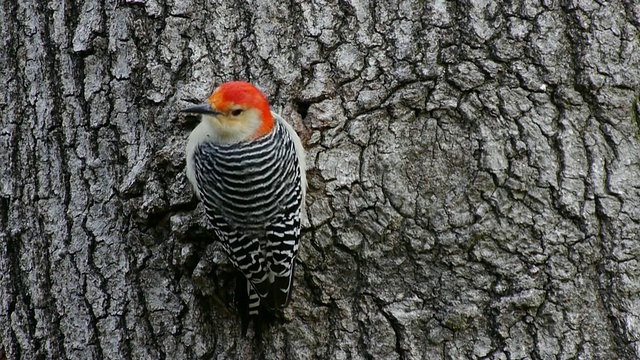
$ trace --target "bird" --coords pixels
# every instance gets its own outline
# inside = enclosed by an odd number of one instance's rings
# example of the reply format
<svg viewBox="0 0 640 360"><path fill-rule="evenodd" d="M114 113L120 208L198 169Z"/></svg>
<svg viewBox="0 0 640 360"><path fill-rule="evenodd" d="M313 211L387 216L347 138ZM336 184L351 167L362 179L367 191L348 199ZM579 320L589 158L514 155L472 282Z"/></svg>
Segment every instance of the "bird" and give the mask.
<svg viewBox="0 0 640 360"><path fill-rule="evenodd" d="M298 252L301 230L301 215L304 208L307 185L306 176L305 151L302 142L293 127L277 114L271 111L267 98L256 86L244 81L230 81L218 86L204 103L186 108L182 112L201 115L201 121L189 136L186 148L186 173L197 197L203 204L208 220L228 257L237 271L235 298L245 336L250 320L257 326L262 315L286 307L291 297L296 256Z"/></svg>

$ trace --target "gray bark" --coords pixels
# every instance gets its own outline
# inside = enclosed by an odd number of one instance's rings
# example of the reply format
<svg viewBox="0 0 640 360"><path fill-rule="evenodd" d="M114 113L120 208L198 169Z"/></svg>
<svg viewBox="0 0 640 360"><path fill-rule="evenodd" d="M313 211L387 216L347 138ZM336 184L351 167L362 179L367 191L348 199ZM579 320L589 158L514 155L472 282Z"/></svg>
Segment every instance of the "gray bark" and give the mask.
<svg viewBox="0 0 640 360"><path fill-rule="evenodd" d="M640 357L640 120L640 6L632 2L546 1L374 2L339 2L131 1L44 2L37 0L0 2L0 110L0 347L9 359L143 359L276 358L299 359L634 359ZM234 79L249 80L263 89L275 109L294 124L306 142L309 161L308 208L292 303L259 344L251 336L242 337L233 303L232 270L210 233L184 174L184 148L194 120L177 114L188 102L205 99L217 84Z"/></svg>

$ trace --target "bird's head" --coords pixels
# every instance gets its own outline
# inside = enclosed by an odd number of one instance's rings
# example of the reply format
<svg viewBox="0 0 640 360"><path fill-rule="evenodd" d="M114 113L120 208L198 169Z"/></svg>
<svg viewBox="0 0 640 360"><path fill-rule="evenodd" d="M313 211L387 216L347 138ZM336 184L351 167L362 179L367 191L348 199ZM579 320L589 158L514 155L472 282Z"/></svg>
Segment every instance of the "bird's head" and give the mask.
<svg viewBox="0 0 640 360"><path fill-rule="evenodd" d="M219 141L223 143L232 143L256 139L269 133L274 128L274 121L265 95L252 84L241 81L234 81L222 84L212 94L205 103L182 110L184 112L202 114L202 120L208 122L214 130Z"/></svg>

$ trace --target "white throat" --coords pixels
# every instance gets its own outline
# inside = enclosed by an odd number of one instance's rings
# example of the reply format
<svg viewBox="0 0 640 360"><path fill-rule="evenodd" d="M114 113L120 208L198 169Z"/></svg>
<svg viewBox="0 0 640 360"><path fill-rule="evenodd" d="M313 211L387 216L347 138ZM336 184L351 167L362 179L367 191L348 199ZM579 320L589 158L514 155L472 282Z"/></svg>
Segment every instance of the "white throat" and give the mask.
<svg viewBox="0 0 640 360"><path fill-rule="evenodd" d="M202 131L207 138L201 140L213 142L217 144L230 144L248 140L256 131L259 127L261 123L259 116L255 111L247 110L241 116L233 117L223 114L216 116L203 115L201 123L196 128L197 132Z"/></svg>

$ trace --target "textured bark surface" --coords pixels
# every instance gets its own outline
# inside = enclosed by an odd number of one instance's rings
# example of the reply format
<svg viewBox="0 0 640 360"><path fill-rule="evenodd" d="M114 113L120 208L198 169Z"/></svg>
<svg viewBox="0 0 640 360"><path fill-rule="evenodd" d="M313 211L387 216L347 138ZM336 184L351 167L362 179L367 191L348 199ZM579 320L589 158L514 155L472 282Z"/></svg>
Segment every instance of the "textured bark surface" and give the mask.
<svg viewBox="0 0 640 360"><path fill-rule="evenodd" d="M0 2L0 111L0 345L8 358L99 359L319 358L334 359L634 359L640 356L640 120L640 6L632 2L558 1L406 1L284 2L120 1L50 2L22 0ZM204 99L220 82L242 78L261 86L274 108L293 123L305 139L309 161L308 211L292 303L259 344L241 336L232 300L231 268L210 234L184 174L184 145L196 120L177 114L187 103Z"/></svg>

